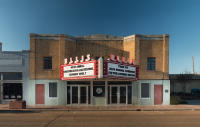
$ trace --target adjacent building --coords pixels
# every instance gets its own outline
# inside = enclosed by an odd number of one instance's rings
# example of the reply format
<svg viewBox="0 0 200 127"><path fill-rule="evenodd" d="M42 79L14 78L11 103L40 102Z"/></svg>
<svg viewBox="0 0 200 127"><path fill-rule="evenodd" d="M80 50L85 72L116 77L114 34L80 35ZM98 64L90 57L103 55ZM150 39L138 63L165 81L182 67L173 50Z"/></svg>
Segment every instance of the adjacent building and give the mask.
<svg viewBox="0 0 200 127"><path fill-rule="evenodd" d="M192 89L200 89L200 75L198 74L170 74L170 78L171 90L170 90L172 94L190 94L192 93Z"/></svg>
<svg viewBox="0 0 200 127"><path fill-rule="evenodd" d="M1 90L0 99L0 103L6 104L7 103L12 100L20 99L24 99L27 100L26 95L28 91L27 90L28 85L29 81L29 51L24 51L26 50L20 51L2 51L2 43L0 43L0 92Z"/></svg>
<svg viewBox="0 0 200 127"><path fill-rule="evenodd" d="M169 69L169 35L165 34L161 35L140 35L138 34L125 37L120 37L104 35L93 35L77 37L61 34L30 34L30 58L29 62L30 74L29 72L30 79L25 93L26 95L25 99L26 99L28 105L64 105L71 106L76 105L80 106L85 105L132 105L170 105L170 92ZM124 68L128 68L132 69L129 73L134 73L131 78L121 78L116 76L116 75L111 78L103 72L106 67L108 71L108 66L113 66ZM81 78L77 77L72 74L75 78L67 79L69 78L63 78L63 73L72 72L77 71L71 69L78 67L84 67L83 65L88 66L87 70L91 70L93 75L86 78ZM110 54L115 54L112 56L117 56L110 65L106 64L105 61L109 62L111 58ZM89 63L85 58L89 53L91 58ZM70 67L70 69L62 70L65 64ZM125 62L127 59L132 60L133 63ZM67 59L68 61L64 63Z"/></svg>

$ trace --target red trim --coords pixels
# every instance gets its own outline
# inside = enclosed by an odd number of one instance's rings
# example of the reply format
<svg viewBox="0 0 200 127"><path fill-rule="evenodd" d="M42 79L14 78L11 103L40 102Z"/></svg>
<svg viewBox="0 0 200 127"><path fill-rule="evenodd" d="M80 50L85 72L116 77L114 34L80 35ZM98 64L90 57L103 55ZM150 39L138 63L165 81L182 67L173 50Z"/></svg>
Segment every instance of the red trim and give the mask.
<svg viewBox="0 0 200 127"><path fill-rule="evenodd" d="M60 72L61 80L62 80L64 75L63 74L63 66L62 64L60 68Z"/></svg>
<svg viewBox="0 0 200 127"><path fill-rule="evenodd" d="M95 59L94 64L94 75L96 75L96 70L97 66L96 68L97 61Z"/></svg>
<svg viewBox="0 0 200 127"><path fill-rule="evenodd" d="M81 76L83 77L78 77L68 78L64 78L61 80L71 80L84 79L96 78L98 76Z"/></svg>

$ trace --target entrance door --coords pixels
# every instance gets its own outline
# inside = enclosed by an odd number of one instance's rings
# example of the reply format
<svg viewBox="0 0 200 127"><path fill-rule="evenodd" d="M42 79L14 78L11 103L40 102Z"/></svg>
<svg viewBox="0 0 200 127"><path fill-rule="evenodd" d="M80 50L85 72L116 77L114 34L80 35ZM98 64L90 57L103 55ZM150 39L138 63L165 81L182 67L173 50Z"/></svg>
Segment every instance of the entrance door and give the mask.
<svg viewBox="0 0 200 127"><path fill-rule="evenodd" d="M126 104L127 102L127 89L126 91L127 87L126 89L127 86L111 86L111 104Z"/></svg>
<svg viewBox="0 0 200 127"><path fill-rule="evenodd" d="M72 104L78 104L78 86L72 86L72 93L71 91L72 96L71 94L72 99L70 100L72 100Z"/></svg>
<svg viewBox="0 0 200 127"><path fill-rule="evenodd" d="M81 86L80 89L80 103L82 104L86 104L88 99L87 98L87 87L85 86Z"/></svg>
<svg viewBox="0 0 200 127"><path fill-rule="evenodd" d="M87 100L89 99L88 94L88 86L72 85L73 86L68 86L67 89L67 104L88 104L89 101Z"/></svg>
<svg viewBox="0 0 200 127"><path fill-rule="evenodd" d="M119 95L120 104L126 104L126 100L127 96L126 88L127 87L123 86L118 87L120 88L120 97Z"/></svg>
<svg viewBox="0 0 200 127"><path fill-rule="evenodd" d="M163 86L161 85L154 85L154 104L157 105L162 104L163 100Z"/></svg>
<svg viewBox="0 0 200 127"><path fill-rule="evenodd" d="M118 102L118 87L113 86L112 88L111 86L111 103L113 104L117 104Z"/></svg>
<svg viewBox="0 0 200 127"><path fill-rule="evenodd" d="M44 104L44 84L36 84L36 104Z"/></svg>

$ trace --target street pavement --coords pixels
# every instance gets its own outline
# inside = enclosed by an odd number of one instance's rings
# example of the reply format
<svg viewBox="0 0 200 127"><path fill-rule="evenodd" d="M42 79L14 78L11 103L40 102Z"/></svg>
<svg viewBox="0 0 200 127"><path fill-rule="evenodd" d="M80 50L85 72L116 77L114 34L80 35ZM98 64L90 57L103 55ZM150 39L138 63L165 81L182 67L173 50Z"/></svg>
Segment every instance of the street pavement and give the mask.
<svg viewBox="0 0 200 127"><path fill-rule="evenodd" d="M200 111L68 111L37 111L39 112L27 113L0 113L0 127L200 127Z"/></svg>

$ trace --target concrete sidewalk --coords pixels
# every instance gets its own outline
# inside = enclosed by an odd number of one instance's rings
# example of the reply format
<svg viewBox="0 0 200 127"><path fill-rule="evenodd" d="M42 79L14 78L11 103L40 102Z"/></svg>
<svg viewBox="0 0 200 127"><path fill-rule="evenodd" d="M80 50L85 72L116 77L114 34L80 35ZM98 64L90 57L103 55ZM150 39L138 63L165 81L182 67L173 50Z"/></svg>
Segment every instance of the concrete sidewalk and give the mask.
<svg viewBox="0 0 200 127"><path fill-rule="evenodd" d="M146 106L43 106L39 105L41 106L27 106L27 108L21 110L28 111L177 111L194 110L199 110L200 112L200 105L164 105ZM7 110L13 111L13 109L10 110L8 105L2 104L0 104L0 111L9 111Z"/></svg>

